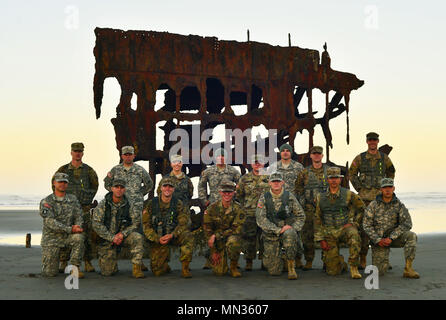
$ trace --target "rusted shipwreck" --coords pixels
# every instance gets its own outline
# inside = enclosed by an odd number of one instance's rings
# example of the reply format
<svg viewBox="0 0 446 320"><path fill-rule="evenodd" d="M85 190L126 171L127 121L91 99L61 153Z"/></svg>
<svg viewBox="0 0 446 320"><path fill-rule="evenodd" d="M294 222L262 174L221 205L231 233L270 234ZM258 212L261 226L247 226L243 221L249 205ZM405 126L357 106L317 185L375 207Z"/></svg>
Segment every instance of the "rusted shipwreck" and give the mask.
<svg viewBox="0 0 446 320"><path fill-rule="evenodd" d="M329 121L345 112L347 119L347 142L349 141L348 124L349 100L351 91L359 88L365 83L353 74L331 69L329 56L326 45L321 56L317 50L305 49L294 46L281 47L252 41L242 42L220 40L215 37L187 36L165 32L143 31L126 31L104 28L96 28L94 92L94 103L97 119L101 114L104 79L115 76L121 87L121 96L116 111L116 118L112 119L116 135L116 146L119 151L123 145L133 145L137 151L136 160L148 160L151 177L168 172L168 151L175 142L168 141L170 131L176 128L192 129L188 122L199 120L201 131L224 123L227 129L246 129L263 124L266 129L277 129L277 136L265 139L277 138L277 145L287 142L293 145L297 132L309 131L309 147L313 147L313 138L316 126L320 125L326 140L326 156L329 163L329 149L333 147ZM325 114L316 119L312 99L314 89L319 89L325 96ZM162 129L165 133L163 150L156 150L156 123L166 121ZM156 91L166 89L164 106L155 111ZM192 177L199 176L204 164L187 164L188 174ZM247 110L244 115L235 115L232 109L233 105L245 105ZM308 153L294 155L300 162L309 163ZM131 109L131 100L133 93L137 96L137 110ZM306 94L306 106L299 105ZM246 164L246 157L241 167L243 174Z"/></svg>

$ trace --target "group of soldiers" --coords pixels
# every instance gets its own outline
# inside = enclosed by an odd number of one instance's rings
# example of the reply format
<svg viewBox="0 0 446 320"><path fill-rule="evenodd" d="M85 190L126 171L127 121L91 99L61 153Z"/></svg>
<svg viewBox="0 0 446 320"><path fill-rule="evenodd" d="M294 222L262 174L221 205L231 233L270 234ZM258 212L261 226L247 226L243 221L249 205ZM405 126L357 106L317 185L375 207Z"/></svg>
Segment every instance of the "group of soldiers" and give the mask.
<svg viewBox="0 0 446 320"><path fill-rule="evenodd" d="M54 276L63 271L69 260L80 278L85 277L79 266L83 259L86 272L95 272L92 263L92 243L96 244L101 275L109 276L118 272L117 259L122 246L130 249L134 278L144 278L144 271L149 271L142 261L145 241L150 245L150 267L155 277L170 272L169 264L172 246L180 249L181 277L191 278L190 264L200 232L207 247L205 268L211 268L215 275L241 276L240 258L241 252L246 260L245 271L252 271L255 257L262 260L262 269L266 269L270 275L279 275L285 270L290 280L298 279L296 269L311 270L315 255L315 242L320 244L324 269L328 275L337 275L350 269L351 278L358 279L362 277L358 270L365 268L369 244L372 250L372 262L383 276L390 267L389 257L390 247L403 247L406 261L403 277L420 278L411 265L415 257L417 235L410 231L412 224L408 210L395 194L394 179L395 169L389 157L378 150L379 136L372 131L365 136L369 148L354 159L349 169L350 180L358 194L340 186L343 176L340 169L323 163L323 147L315 146L310 149L311 165L305 168L298 162L292 159L293 149L288 143L280 147L280 159L265 170L265 157L258 153L250 159L251 171L241 177L239 171L228 164L226 151L220 148L214 152L215 164L202 171L198 185L198 195L204 211L199 232L192 230L190 206L194 188L190 178L182 170L182 157L174 154L170 159L172 171L161 179L154 198L144 201L144 197L154 186L147 171L134 162L135 154L133 146L124 146L121 151L122 162L110 170L104 179L104 185L109 192L98 205L93 200L98 188L98 177L94 170L82 161L84 145L76 142L71 145L72 162L59 168L52 178L53 193L40 202L40 214L43 218L42 251L42 276ZM339 250L343 243L349 247L348 266Z"/></svg>

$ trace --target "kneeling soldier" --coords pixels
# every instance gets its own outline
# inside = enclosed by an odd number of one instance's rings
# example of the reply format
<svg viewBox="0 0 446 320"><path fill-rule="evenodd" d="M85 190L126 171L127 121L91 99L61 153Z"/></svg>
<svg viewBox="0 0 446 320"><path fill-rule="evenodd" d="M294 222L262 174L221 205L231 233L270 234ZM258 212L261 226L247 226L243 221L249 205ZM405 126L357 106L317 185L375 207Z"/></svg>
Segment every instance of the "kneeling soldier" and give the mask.
<svg viewBox="0 0 446 320"><path fill-rule="evenodd" d="M193 236L189 229L191 223L189 209L183 205L182 201L173 196L176 183L174 177L165 177L160 180L161 192L161 196L149 200L145 206L143 212L143 228L145 236L150 240L151 251L150 249L151 269L155 277L171 271L168 263L170 259L170 250L169 245L180 247L180 260L182 263L182 278L188 278L192 277L189 267L192 257L194 241Z"/></svg>
<svg viewBox="0 0 446 320"><path fill-rule="evenodd" d="M280 275L283 268L282 251L283 247L287 261L288 279L294 280L298 277L295 270L295 258L297 254L300 241L298 241L299 233L305 222L305 214L301 206L292 193L283 189L284 182L281 174L277 172L272 174L269 179L270 191L268 191L260 197L256 211L256 221L258 225L262 230L262 236L264 243L264 247L263 262L270 275Z"/></svg>
<svg viewBox="0 0 446 320"><path fill-rule="evenodd" d="M136 278L145 278L141 269L142 265L142 259L144 251L143 246L143 237L138 231L140 223L140 214L132 204L130 203L125 195L125 180L113 179L111 190L93 211L92 225L99 238L98 249L98 260L102 275L106 276L110 276L118 271L117 264L117 256L122 246L128 246L132 255L133 275Z"/></svg>
<svg viewBox="0 0 446 320"><path fill-rule="evenodd" d="M241 275L237 268L239 258L241 250L241 230L245 217L243 210L240 205L233 200L236 187L235 183L226 179L220 184L219 193L222 198L210 205L204 213L203 223L203 227L211 253L212 268L215 275L219 276L224 275L228 272L227 257L230 259L230 272L232 277L240 277Z"/></svg>
<svg viewBox="0 0 446 320"><path fill-rule="evenodd" d="M389 267L389 253L391 247L398 248L404 247L404 253L406 262L403 277L412 278L419 278L419 274L413 270L412 263L415 257L417 237L415 233L410 231L412 227L412 223L410 215L406 207L396 196L394 192L395 189L393 179L389 178L385 178L381 180L381 194L377 195L375 200L371 202L365 210L363 225L365 231L370 238L372 243L372 263L378 268L380 275L384 275Z"/></svg>
<svg viewBox="0 0 446 320"><path fill-rule="evenodd" d="M359 224L362 218L364 208L364 204L360 198L348 189L340 187L341 179L340 168L336 167L330 167L327 172L329 188L326 192L320 193L316 196L315 227L315 241L319 241L322 250L324 250L323 258L326 268L327 275L336 275L347 269L343 256L339 254L339 242L344 241L349 245L349 261L351 276L354 280L363 277L358 273L359 253L361 246L361 241L359 233Z"/></svg>
<svg viewBox="0 0 446 320"><path fill-rule="evenodd" d="M85 277L79 268L84 251L84 235L81 226L83 222L82 215L82 210L78 201L74 195L66 193L68 182L68 174L58 172L53 177L54 192L41 201L39 210L43 220L43 227L41 243L42 251L42 276L47 277L53 277L57 275L59 271L59 257L61 249L71 249L70 261L77 269L79 278Z"/></svg>

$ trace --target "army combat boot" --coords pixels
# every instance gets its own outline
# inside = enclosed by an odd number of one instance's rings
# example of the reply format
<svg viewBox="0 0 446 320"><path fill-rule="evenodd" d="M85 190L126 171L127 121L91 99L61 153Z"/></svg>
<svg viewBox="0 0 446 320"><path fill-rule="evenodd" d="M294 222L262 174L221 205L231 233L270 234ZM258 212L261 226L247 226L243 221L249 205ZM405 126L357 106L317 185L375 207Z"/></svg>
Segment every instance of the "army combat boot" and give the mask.
<svg viewBox="0 0 446 320"><path fill-rule="evenodd" d="M362 277L358 270L358 267L356 266L350 265L350 271L352 280L353 279L361 279Z"/></svg>
<svg viewBox="0 0 446 320"><path fill-rule="evenodd" d="M237 260L231 260L230 265L230 270L231 276L235 278L240 277L241 277L241 273L238 271L237 264L238 264Z"/></svg>
<svg viewBox="0 0 446 320"><path fill-rule="evenodd" d="M85 278L84 277L84 273L81 271L80 266L76 265L73 265L73 269L71 271L70 275L74 275L75 269L76 268L77 268L78 274L79 275L77 275L79 279Z"/></svg>
<svg viewBox="0 0 446 320"><path fill-rule="evenodd" d="M312 261L306 261L306 263L302 268L303 271L307 271L312 269Z"/></svg>
<svg viewBox="0 0 446 320"><path fill-rule="evenodd" d="M95 272L95 270L90 261L89 260L85 260L84 264L85 272Z"/></svg>
<svg viewBox="0 0 446 320"><path fill-rule="evenodd" d="M358 268L360 270L364 270L366 267L366 255L360 255L360 260Z"/></svg>
<svg viewBox="0 0 446 320"><path fill-rule="evenodd" d="M246 259L246 262L245 271L252 271L253 265L253 260L251 259Z"/></svg>
<svg viewBox="0 0 446 320"><path fill-rule="evenodd" d="M133 264L133 268L132 273L134 278L145 278L145 277L142 271L142 266L137 264Z"/></svg>
<svg viewBox="0 0 446 320"><path fill-rule="evenodd" d="M295 270L295 260L291 259L292 260L287 260L288 278L290 280L296 280L298 278L297 274Z"/></svg>
<svg viewBox="0 0 446 320"><path fill-rule="evenodd" d="M66 266L67 268L67 261L65 260L61 260L59 264L59 273L64 273L65 271Z"/></svg>
<svg viewBox="0 0 446 320"><path fill-rule="evenodd" d="M420 277L418 273L413 269L412 264L413 260L410 259L406 259L406 263L403 275L403 277L408 278L417 279Z"/></svg>
<svg viewBox="0 0 446 320"><path fill-rule="evenodd" d="M181 276L184 278L191 278L192 276L189 267L190 261L182 261L182 271Z"/></svg>

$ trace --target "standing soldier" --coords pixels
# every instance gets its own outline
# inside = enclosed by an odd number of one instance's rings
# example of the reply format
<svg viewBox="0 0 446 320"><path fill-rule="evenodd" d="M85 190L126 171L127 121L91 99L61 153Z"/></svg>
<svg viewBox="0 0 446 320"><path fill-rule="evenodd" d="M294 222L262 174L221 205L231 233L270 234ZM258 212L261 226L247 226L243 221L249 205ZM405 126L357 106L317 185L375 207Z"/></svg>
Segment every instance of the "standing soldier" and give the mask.
<svg viewBox="0 0 446 320"><path fill-rule="evenodd" d="M378 150L379 136L376 132L371 132L366 135L366 141L368 145L368 150L355 157L349 169L349 175L351 183L363 201L366 207L370 204L380 192L380 180L385 177L394 179L395 173L395 169L389 157ZM366 267L366 258L370 240L361 225L360 231L361 232L360 270Z"/></svg>
<svg viewBox="0 0 446 320"><path fill-rule="evenodd" d="M111 191L112 182L115 178L124 180L126 184L126 198L134 207L136 211L140 214L140 222L144 203L144 197L153 187L153 182L149 174L145 169L134 162L135 157L134 148L131 146L124 146L121 150L121 159L124 161L118 165L114 166L104 179L104 185L107 190ZM137 225L138 232L143 233L142 229L142 225ZM142 271L148 271L147 267L142 263Z"/></svg>
<svg viewBox="0 0 446 320"><path fill-rule="evenodd" d="M310 157L313 163L302 171L301 171L296 180L295 185L295 193L300 203L304 209L306 217L302 232L302 239L306 263L302 270L306 271L311 269L315 254L314 241L314 214L316 207L315 201L317 194L326 192L328 187L327 174L328 165L322 163L323 153L323 148L319 146L315 146L310 149Z"/></svg>
<svg viewBox="0 0 446 320"><path fill-rule="evenodd" d="M41 241L42 253L42 276L47 277L52 277L56 276L58 272L59 258L60 251L64 249L71 249L66 252L71 252L70 257L70 261L77 269L79 278L85 277L79 268L84 251L84 238L82 226L83 222L82 215L82 210L78 201L75 196L66 192L69 181L69 176L64 173L56 172L53 177L54 192L40 202L40 215L43 219L43 228Z"/></svg>
<svg viewBox="0 0 446 320"><path fill-rule="evenodd" d="M233 200L236 188L236 184L231 181L227 180L221 182L219 189L220 199L209 206L204 214L203 227L211 252L212 268L215 275L225 275L228 271L227 259L229 256L230 262L230 272L232 277L242 277L237 268L238 261L241 250L241 230L245 216L240 205Z"/></svg>
<svg viewBox="0 0 446 320"><path fill-rule="evenodd" d="M263 253L261 247L260 238L261 230L257 225L255 215L258 201L261 195L265 193L269 188L268 179L268 175L261 174L265 161L263 155L253 155L251 162L252 171L242 176L237 187L236 196L237 200L242 206L244 210L246 218L242 228L241 236L242 240L242 248L246 261L246 271L252 271L252 265L257 253L257 249L259 249L259 260ZM258 242L259 248L255 247Z"/></svg>
<svg viewBox="0 0 446 320"><path fill-rule="evenodd" d="M136 211L134 206L130 203L125 195L126 189L126 181L119 179L114 179L112 183L111 190L93 211L93 227L95 231L100 238L98 246L99 265L103 276L110 276L118 271L117 264L117 257L122 245L123 246L129 247L132 255L132 259L133 269L132 273L135 278L145 278L142 269L142 259L144 251L143 244L143 236L137 232L141 222L139 211Z"/></svg>
<svg viewBox="0 0 446 320"><path fill-rule="evenodd" d="M364 204L359 197L348 189L340 187L342 175L340 173L340 168L336 167L329 167L327 172L329 187L327 191L316 196L316 205L314 225L315 225L315 240L319 242L322 250L324 251L323 258L326 268L327 275L336 275L347 269L343 256L339 254L339 242L342 241L347 243L349 247L349 261L351 276L354 280L362 277L358 271L358 261L361 242L358 230L359 224L362 219Z"/></svg>
<svg viewBox="0 0 446 320"><path fill-rule="evenodd" d="M192 234L189 230L190 222L190 214L188 209L183 205L181 201L174 196L176 182L174 177L165 177L160 180L161 193L161 197L155 197L148 201L143 211L143 223L144 233L151 245L150 255L151 263L151 269L154 275L158 276L171 271L168 263L170 259L170 251L169 246L176 246L180 248L180 260L182 263L182 271L181 275L184 279L192 277L189 267L192 257L194 241Z"/></svg>
<svg viewBox="0 0 446 320"><path fill-rule="evenodd" d="M233 167L227 164L226 163L227 154L225 150L221 148L216 150L214 155L216 164L204 170L201 174L198 185L198 196L202 204L205 208L215 202L220 200L220 196L219 191L220 185L223 180L231 181L237 184L241 174ZM208 269L211 267L209 257L209 250L204 254L208 258L203 268L204 269ZM207 194L207 187L209 184L209 197Z"/></svg>
<svg viewBox="0 0 446 320"><path fill-rule="evenodd" d="M84 145L80 142L71 143L71 153L72 161L69 163L60 167L56 172L68 173L69 181L66 193L75 195L81 206L83 214L83 226L85 237L85 247L83 260L84 260L86 272L94 272L95 270L90 261L93 259L92 244L94 238L91 223L90 210L93 206L92 203L98 189L98 177L94 169L82 162L82 160L84 153ZM69 253L62 249L59 272L64 272L69 254Z"/></svg>
<svg viewBox="0 0 446 320"><path fill-rule="evenodd" d="M378 267L380 275L384 275L389 267L389 258L390 248L399 248L404 247L404 254L406 262L403 277L412 278L419 278L419 274L413 269L412 264L415 257L417 237L415 233L410 231L412 227L412 223L410 215L406 207L397 197L394 192L395 189L393 179L389 178L385 178L381 180L381 194L377 195L375 199L365 210L363 222L363 226L372 242L372 264Z"/></svg>
<svg viewBox="0 0 446 320"><path fill-rule="evenodd" d="M291 192L284 190L284 182L281 173L274 173L270 175L269 182L270 190L263 194L259 200L256 211L256 221L258 225L262 230L262 235L264 246L263 262L270 275L280 275L283 268L282 249L284 249L287 262L288 275L288 279L294 280L298 277L295 270L295 258L299 248L298 233L302 228L305 222L305 214L300 204Z"/></svg>

